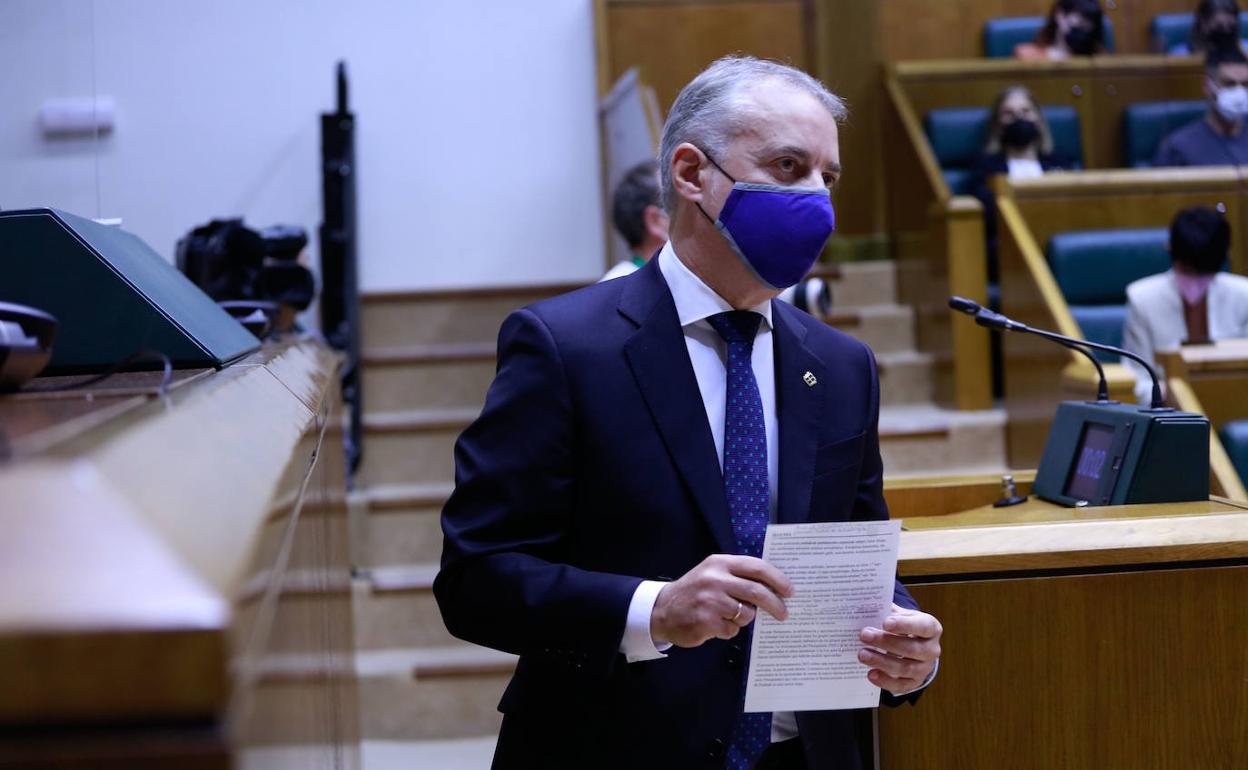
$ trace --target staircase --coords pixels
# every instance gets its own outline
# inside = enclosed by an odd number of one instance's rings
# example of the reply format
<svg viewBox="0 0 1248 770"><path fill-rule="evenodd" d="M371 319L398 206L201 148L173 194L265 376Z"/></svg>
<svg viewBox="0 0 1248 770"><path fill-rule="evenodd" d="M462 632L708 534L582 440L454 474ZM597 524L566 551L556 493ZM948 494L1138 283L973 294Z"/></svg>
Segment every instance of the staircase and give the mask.
<svg viewBox="0 0 1248 770"><path fill-rule="evenodd" d="M494 371L495 338L501 322L512 309L574 287L558 287L377 295L364 299L364 459L352 497L353 543L357 575L354 586L364 770L421 767L487 769L501 716L495 709L514 666L515 657L458 641L444 629L431 589L441 549L440 510L453 485L453 441L478 413ZM1004 467L1004 415L1000 412L955 412L936 406L933 385L946 363L916 349L914 316L911 307L897 304L895 270L891 261L844 264L833 282L835 313L829 323L867 342L876 353L881 379L881 450L888 475L997 472Z"/></svg>

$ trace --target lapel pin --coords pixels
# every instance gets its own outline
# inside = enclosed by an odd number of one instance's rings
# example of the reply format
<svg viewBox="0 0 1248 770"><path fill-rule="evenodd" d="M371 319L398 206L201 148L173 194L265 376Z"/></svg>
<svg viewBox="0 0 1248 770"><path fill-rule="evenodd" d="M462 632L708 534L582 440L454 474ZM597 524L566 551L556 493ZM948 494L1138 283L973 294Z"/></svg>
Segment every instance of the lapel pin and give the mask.
<svg viewBox="0 0 1248 770"><path fill-rule="evenodd" d="M803 376L803 380L808 387L812 387L816 385L817 381L816 377L809 371L806 371Z"/></svg>

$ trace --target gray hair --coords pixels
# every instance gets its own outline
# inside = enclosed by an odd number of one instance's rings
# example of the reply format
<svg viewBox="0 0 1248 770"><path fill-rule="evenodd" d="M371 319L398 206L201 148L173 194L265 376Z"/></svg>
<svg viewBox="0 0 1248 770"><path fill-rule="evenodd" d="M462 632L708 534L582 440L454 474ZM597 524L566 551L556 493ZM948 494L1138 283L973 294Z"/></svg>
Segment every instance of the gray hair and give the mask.
<svg viewBox="0 0 1248 770"><path fill-rule="evenodd" d="M718 159L723 156L730 140L744 129L748 117L738 96L747 86L768 79L778 80L813 96L823 105L839 124L849 115L844 102L809 74L788 65L747 56L726 56L715 61L683 88L673 104L662 132L659 157L663 205L671 215L678 199L672 176L672 161L676 148L683 143L692 143Z"/></svg>

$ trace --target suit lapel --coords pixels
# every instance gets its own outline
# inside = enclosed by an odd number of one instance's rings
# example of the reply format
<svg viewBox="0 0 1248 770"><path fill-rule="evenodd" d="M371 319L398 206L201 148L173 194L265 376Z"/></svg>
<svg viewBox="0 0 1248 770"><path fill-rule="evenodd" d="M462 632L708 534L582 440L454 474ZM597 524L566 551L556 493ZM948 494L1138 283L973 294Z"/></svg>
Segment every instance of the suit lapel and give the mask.
<svg viewBox="0 0 1248 770"><path fill-rule="evenodd" d="M676 467L688 486L721 552L736 553L736 546L730 523L722 475L712 436L674 303L658 269L657 260L651 260L630 283L621 300L619 311L640 327L624 344L625 354L652 418Z"/></svg>
<svg viewBox="0 0 1248 770"><path fill-rule="evenodd" d="M783 523L802 523L808 520L811 497L811 490L818 437L818 419L826 391L831 382L822 363L804 344L806 329L790 313L799 313L779 302L773 302L772 309L776 356L775 369L779 440L778 522ZM807 372L813 377L814 385L807 384Z"/></svg>

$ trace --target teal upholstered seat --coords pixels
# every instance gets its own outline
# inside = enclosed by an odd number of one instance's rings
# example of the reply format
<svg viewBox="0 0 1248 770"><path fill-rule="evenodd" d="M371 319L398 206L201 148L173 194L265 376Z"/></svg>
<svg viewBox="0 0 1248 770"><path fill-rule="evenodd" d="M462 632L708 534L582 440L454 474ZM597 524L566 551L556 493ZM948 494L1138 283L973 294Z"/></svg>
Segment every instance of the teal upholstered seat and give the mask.
<svg viewBox="0 0 1248 770"><path fill-rule="evenodd" d="M1219 431L1219 435L1230 459L1244 483L1248 485L1248 420L1238 420L1227 423Z"/></svg>
<svg viewBox="0 0 1248 770"><path fill-rule="evenodd" d="M1159 53L1165 53L1173 50L1176 46L1185 45L1189 42L1194 19L1194 13L1167 13L1154 16L1150 28L1153 50ZM1241 12L1240 17L1241 37L1248 38L1248 12Z"/></svg>
<svg viewBox="0 0 1248 770"><path fill-rule="evenodd" d="M970 175L968 169L981 152L985 141L990 110L986 107L961 107L932 110L925 117L925 130L934 154L953 193L962 194L969 192ZM1070 159L1076 168L1082 168L1082 148L1079 117L1074 108L1062 105L1041 107L1053 136L1055 152L1065 158Z"/></svg>
<svg viewBox="0 0 1248 770"><path fill-rule="evenodd" d="M1121 344L1122 328L1126 313L1126 286L1135 280L1170 269L1170 258L1166 247L1168 235L1167 228L1146 228L1064 232L1054 235L1049 241L1047 254L1051 270L1085 339L1117 346ZM1104 361L1117 361L1116 355L1097 353Z"/></svg>
<svg viewBox="0 0 1248 770"><path fill-rule="evenodd" d="M1135 103L1125 107L1123 114L1123 166L1136 168L1151 166L1159 146L1164 138L1173 131L1201 118L1207 109L1207 102L1200 100L1187 101L1171 101Z"/></svg>
<svg viewBox="0 0 1248 770"><path fill-rule="evenodd" d="M1015 48L1019 44L1033 41L1045 24L1046 16L1027 16L1025 17L1005 17L987 20L984 25L983 32L984 55L990 58L1007 58L1012 56ZM1113 30L1111 20L1106 16L1104 20L1105 26L1105 51L1113 52Z"/></svg>
<svg viewBox="0 0 1248 770"><path fill-rule="evenodd" d="M1160 53L1165 53L1170 51L1178 45L1185 44L1189 41L1194 18L1194 13L1169 13L1155 15L1150 25L1150 29L1153 51Z"/></svg>

